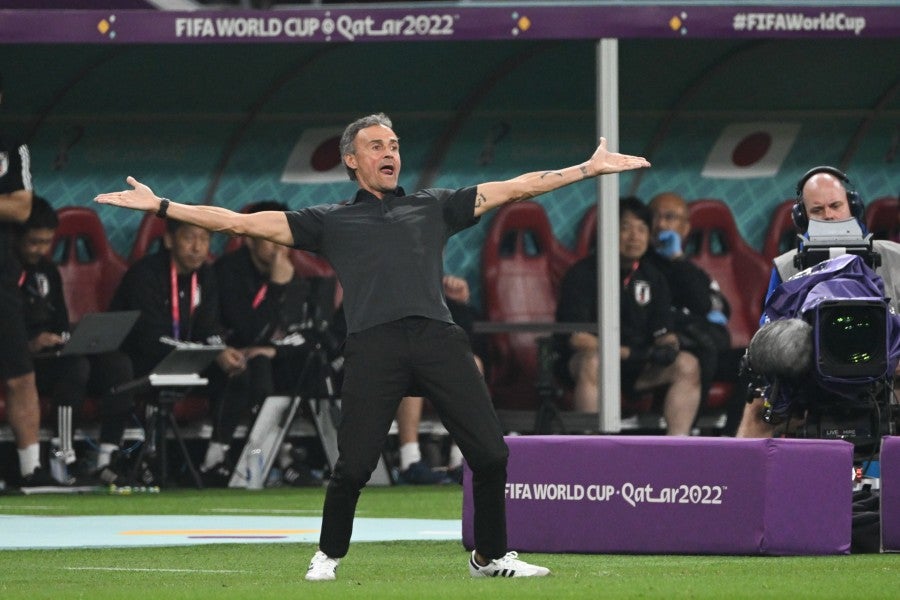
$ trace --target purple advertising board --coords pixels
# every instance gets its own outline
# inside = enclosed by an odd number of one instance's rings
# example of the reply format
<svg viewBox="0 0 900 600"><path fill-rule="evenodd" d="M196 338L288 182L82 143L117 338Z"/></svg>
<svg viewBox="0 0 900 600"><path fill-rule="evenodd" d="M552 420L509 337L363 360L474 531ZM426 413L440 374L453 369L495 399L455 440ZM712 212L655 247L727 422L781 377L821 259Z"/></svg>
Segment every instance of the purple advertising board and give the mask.
<svg viewBox="0 0 900 600"><path fill-rule="evenodd" d="M668 5L613 6L546 4L496 6L410 5L296 8L280 10L225 10L169 11L129 9L93 10L0 10L0 43L86 43L109 44L148 43L352 43L416 41L510 40L629 38L717 38L740 39L771 38L867 38L900 36L900 6L755 6L736 3L725 6L676 6Z"/></svg>
<svg viewBox="0 0 900 600"><path fill-rule="evenodd" d="M882 549L885 551L900 552L900 437L883 437L880 455L880 471L881 495L880 500Z"/></svg>
<svg viewBox="0 0 900 600"><path fill-rule="evenodd" d="M753 439L647 436L522 436L506 438L510 451L506 496L509 549L534 552L807 555L846 554L850 551L853 445L837 440ZM471 471L464 475L463 544L470 549L474 544Z"/></svg>

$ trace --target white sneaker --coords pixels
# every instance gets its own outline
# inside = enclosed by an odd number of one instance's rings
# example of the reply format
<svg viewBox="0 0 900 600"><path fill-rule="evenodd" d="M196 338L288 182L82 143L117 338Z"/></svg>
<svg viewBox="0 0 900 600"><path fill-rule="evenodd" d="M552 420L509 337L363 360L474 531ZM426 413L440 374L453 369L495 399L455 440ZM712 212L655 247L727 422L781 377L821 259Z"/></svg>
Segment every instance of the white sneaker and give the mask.
<svg viewBox="0 0 900 600"><path fill-rule="evenodd" d="M550 573L549 569L527 563L517 559L518 553L513 551L509 552L504 556L490 561L488 565L482 566L477 563L475 559L475 553L473 550L469 563L469 569L472 577L526 577L545 576Z"/></svg>
<svg viewBox="0 0 900 600"><path fill-rule="evenodd" d="M309 581L332 581L336 579L336 570L341 559L331 558L321 551L317 551L310 561L305 579Z"/></svg>

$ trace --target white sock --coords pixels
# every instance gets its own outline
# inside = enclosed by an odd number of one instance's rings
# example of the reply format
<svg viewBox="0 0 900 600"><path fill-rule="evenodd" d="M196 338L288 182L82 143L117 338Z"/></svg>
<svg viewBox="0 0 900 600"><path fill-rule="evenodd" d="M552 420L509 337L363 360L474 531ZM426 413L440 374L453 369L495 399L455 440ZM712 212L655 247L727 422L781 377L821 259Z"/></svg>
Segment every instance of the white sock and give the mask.
<svg viewBox="0 0 900 600"><path fill-rule="evenodd" d="M463 456L458 446L454 442L450 448L448 464L448 469L455 469L462 466Z"/></svg>
<svg viewBox="0 0 900 600"><path fill-rule="evenodd" d="M34 443L23 449L18 449L18 454L21 476L27 476L32 474L35 470L41 466L40 461L40 447L39 443Z"/></svg>
<svg viewBox="0 0 900 600"><path fill-rule="evenodd" d="M101 469L109 465L111 461L111 456L113 452L119 449L118 445L109 443L101 443L98 451L96 468Z"/></svg>
<svg viewBox="0 0 900 600"><path fill-rule="evenodd" d="M405 443L400 446L400 470L403 471L407 470L411 464L418 462L422 460L419 444L416 442L408 442L410 443Z"/></svg>
<svg viewBox="0 0 900 600"><path fill-rule="evenodd" d="M210 442L208 446L204 461L201 467L202 470L206 471L225 461L225 456L230 447L229 445L216 442Z"/></svg>
<svg viewBox="0 0 900 600"><path fill-rule="evenodd" d="M278 459L278 464L281 469L286 469L291 466L293 460L291 456L291 450L294 448L290 442L283 442L279 450Z"/></svg>

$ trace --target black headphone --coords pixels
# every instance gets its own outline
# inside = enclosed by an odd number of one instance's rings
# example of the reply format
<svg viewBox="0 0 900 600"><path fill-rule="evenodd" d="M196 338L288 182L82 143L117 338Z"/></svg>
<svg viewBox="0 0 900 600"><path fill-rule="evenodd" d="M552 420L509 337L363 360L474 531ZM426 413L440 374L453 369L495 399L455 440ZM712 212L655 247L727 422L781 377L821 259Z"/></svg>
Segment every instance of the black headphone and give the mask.
<svg viewBox="0 0 900 600"><path fill-rule="evenodd" d="M809 170L801 177L796 186L796 199L791 212L793 224L802 234L808 230L809 221L803 201L802 191L805 184L810 178L819 173L828 173L840 180L845 186L850 213L857 220L862 219L864 212L864 205L858 193L852 189L852 185L847 175L838 169L830 166L818 166Z"/></svg>

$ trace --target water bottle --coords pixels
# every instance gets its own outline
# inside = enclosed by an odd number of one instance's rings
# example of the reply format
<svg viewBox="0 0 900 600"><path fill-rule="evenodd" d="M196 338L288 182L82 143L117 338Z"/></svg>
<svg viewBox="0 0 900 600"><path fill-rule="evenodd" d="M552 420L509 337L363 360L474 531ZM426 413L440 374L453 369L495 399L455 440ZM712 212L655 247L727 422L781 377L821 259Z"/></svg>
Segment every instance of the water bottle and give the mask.
<svg viewBox="0 0 900 600"><path fill-rule="evenodd" d="M263 470L264 472L264 457L261 448L252 448L248 454L247 459L247 489L262 489L264 486Z"/></svg>
<svg viewBox="0 0 900 600"><path fill-rule="evenodd" d="M60 483L67 484L71 483L68 471L68 467L65 454L60 447L60 442L59 438L52 438L50 446L49 459L51 476Z"/></svg>

